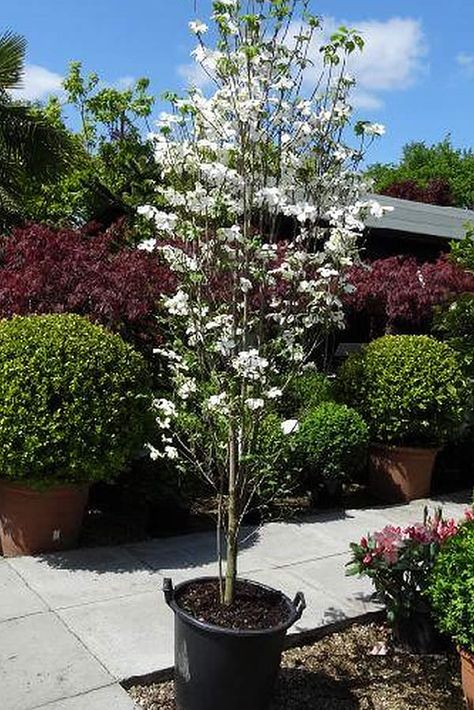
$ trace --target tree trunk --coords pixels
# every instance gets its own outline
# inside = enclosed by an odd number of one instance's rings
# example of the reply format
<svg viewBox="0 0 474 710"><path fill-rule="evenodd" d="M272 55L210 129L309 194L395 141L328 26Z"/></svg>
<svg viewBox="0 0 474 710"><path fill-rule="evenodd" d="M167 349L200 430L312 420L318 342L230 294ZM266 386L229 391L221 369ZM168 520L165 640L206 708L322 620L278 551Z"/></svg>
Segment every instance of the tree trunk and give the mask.
<svg viewBox="0 0 474 710"><path fill-rule="evenodd" d="M229 467L227 527L227 551L226 572L224 596L224 605L230 606L233 603L235 595L235 582L237 571L237 556L238 546L237 542L238 530L238 501L237 478L238 472L237 447L236 434L232 425L229 432Z"/></svg>

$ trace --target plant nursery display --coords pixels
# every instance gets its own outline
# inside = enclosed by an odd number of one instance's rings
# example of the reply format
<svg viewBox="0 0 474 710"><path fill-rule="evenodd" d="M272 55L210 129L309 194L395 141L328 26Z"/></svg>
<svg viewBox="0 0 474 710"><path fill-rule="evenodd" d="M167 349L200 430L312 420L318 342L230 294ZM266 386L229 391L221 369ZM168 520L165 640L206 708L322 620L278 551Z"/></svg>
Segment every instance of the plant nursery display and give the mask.
<svg viewBox="0 0 474 710"><path fill-rule="evenodd" d="M445 542L459 533L463 523L458 523L453 519L444 519L440 508L430 515L425 507L424 520L405 527L387 525L382 530L369 534L350 546L352 555L346 572L351 575L367 576L372 582L378 597L385 605L388 621L392 628L397 642L415 652L429 653L436 652L442 645L442 640L436 630L426 591L430 583L430 576L437 557Z"/></svg>
<svg viewBox="0 0 474 710"><path fill-rule="evenodd" d="M144 359L119 337L79 316L64 314L17 317L0 322L0 537L3 554L9 556L64 548L73 545L77 539L90 483L110 479L119 474L133 456L142 449L149 431L151 398L149 377Z"/></svg>
<svg viewBox="0 0 474 710"><path fill-rule="evenodd" d="M448 345L428 336L407 336L385 336L367 345L362 352L350 357L341 368L339 379L340 394L344 400L359 411L369 426L371 442L369 474L371 488L375 495L387 501L408 500L427 496L430 490L433 466L437 452L449 439L457 434L464 420L468 390L458 354Z"/></svg>
<svg viewBox="0 0 474 710"><path fill-rule="evenodd" d="M184 99L169 93L172 111L161 116L160 130L154 138L156 159L161 172L154 203L141 206L140 213L154 224L156 237L144 240L140 248L158 251L176 276L176 291L164 301L169 339L156 355L169 365L163 389L155 404L157 422L163 431L161 441L151 443L150 452L154 458L167 457L192 466L217 493L219 576L166 587L166 597L176 617L176 691L179 710L263 709L268 705L285 632L304 610L301 596L292 602L280 593L236 578L240 523L262 485L262 473L253 456L262 421L284 395L286 385L301 371L329 330L343 324L342 296L345 286L345 268L353 262L366 213L382 216L383 210L376 202L360 199L365 189L359 168L366 147L385 131L379 123L352 122L349 95L353 82L346 72L347 58L364 44L357 32L342 26L327 42L319 18L310 14L307 0L288 5L280 0L215 0L213 17L218 39L213 49L203 42L208 26L199 19L189 24L198 41L193 55L213 86L209 93L193 87ZM184 411L200 418L213 437L213 456L203 459L177 426ZM285 242L277 244L277 224L282 214L291 224ZM284 420L280 424L289 437L296 431L299 422ZM316 64L311 59L312 46L320 41Z"/></svg>
<svg viewBox="0 0 474 710"><path fill-rule="evenodd" d="M471 520L462 527L458 534L446 543L436 560L427 593L435 614L440 629L454 640L458 646L461 658L463 688L468 708L474 707L474 578L473 574L474 564L474 522Z"/></svg>

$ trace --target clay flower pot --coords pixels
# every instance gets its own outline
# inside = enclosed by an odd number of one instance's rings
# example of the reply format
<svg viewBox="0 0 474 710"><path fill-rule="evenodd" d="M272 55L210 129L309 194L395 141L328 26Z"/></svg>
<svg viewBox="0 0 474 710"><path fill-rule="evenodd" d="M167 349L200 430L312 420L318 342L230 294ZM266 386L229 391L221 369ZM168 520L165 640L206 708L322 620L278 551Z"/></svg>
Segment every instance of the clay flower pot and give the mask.
<svg viewBox="0 0 474 710"><path fill-rule="evenodd" d="M474 655L462 649L459 648L461 660L461 670L463 690L468 710L474 710Z"/></svg>
<svg viewBox="0 0 474 710"><path fill-rule="evenodd" d="M61 550L73 547L77 542L88 497L88 486L60 486L44 490L35 490L21 483L0 481L0 542L3 555L9 557Z"/></svg>
<svg viewBox="0 0 474 710"><path fill-rule="evenodd" d="M428 448L393 446L378 444L374 444L370 446L369 467L369 484L371 492L378 498L386 502L405 502L420 498L427 497L430 493L433 468L438 449L434 448Z"/></svg>

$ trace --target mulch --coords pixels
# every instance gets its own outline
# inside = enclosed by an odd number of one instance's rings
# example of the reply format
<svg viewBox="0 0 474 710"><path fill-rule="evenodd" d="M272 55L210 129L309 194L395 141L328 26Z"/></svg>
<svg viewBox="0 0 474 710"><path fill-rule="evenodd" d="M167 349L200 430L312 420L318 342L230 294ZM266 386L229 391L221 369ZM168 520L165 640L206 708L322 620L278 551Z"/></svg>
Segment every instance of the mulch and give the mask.
<svg viewBox="0 0 474 710"><path fill-rule="evenodd" d="M441 655L416 655L401 651L392 646L388 629L380 624L371 623L366 625L355 624L343 631L331 634L310 645L291 649L284 653L280 675L271 710L464 710L460 677L459 658L454 651ZM136 703L146 710L175 710L172 681L132 687L128 690Z"/></svg>

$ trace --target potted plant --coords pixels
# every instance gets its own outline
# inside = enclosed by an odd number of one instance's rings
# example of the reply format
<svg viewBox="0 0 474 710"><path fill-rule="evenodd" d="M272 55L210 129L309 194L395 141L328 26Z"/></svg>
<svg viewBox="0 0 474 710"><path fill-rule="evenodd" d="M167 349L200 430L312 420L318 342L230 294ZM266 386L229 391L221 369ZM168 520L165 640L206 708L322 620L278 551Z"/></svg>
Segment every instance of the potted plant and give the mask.
<svg viewBox="0 0 474 710"><path fill-rule="evenodd" d="M370 533L357 543L351 543L351 559L348 565L347 574L365 576L371 579L379 599L385 606L388 620L397 643L415 653L436 653L444 646L444 640L436 629L430 605L426 597L432 570L440 551L449 539L458 534L460 526L454 519L444 520L440 509L431 517L425 507L423 522L410 525L404 528L387 524L381 531Z"/></svg>
<svg viewBox="0 0 474 710"><path fill-rule="evenodd" d="M120 472L145 441L150 410L149 379L143 358L119 337L79 316L62 314L16 317L0 322L0 537L3 555L10 556L62 549L74 545L77 539L91 483L112 478Z"/></svg>
<svg viewBox="0 0 474 710"><path fill-rule="evenodd" d="M315 500L322 488L331 498L342 493L342 486L345 481L350 480L362 470L366 462L368 443L368 428L360 415L348 406L332 402L326 402L308 411L302 418L296 438L296 457L300 466L308 488Z"/></svg>
<svg viewBox="0 0 474 710"><path fill-rule="evenodd" d="M474 585L473 580L474 558L474 523L472 519L463 525L458 534L447 542L438 556L432 572L431 579L427 592L440 629L451 637L457 644L460 651L463 688L468 708L474 708Z"/></svg>
<svg viewBox="0 0 474 710"><path fill-rule="evenodd" d="M466 381L457 355L451 347L428 336L416 335L387 335L367 345L362 352L351 356L342 366L339 376L339 385L342 398L357 409L368 423L372 442L369 463L369 482L373 494L387 502L406 501L427 496L430 492L432 472L436 455L440 447L458 432L463 422L467 392Z"/></svg>
<svg viewBox="0 0 474 710"><path fill-rule="evenodd" d="M166 456L198 473L216 491L218 576L188 581L173 589L169 581L164 593L175 614L175 679L177 706L180 710L262 710L268 706L286 631L304 609L302 597L291 601L279 592L237 577L240 524L275 466L257 455L261 424L285 393L286 386L302 369L330 330L342 323L343 267L351 262L365 213L384 214L377 202L359 200L362 186L358 164L367 145L384 130L380 125L361 121L354 126L359 145L356 151L343 137L351 122L347 96L352 84L345 72L345 58L363 44L357 33L342 27L321 50L322 63L315 77L316 92L306 88L302 99L302 82L312 81L308 52L320 29L320 20L309 13L306 0L289 4L276 0L214 0L213 7L218 41L215 49L205 45L206 24L197 20L189 24L199 40L193 54L203 75L209 77L213 89L208 95L194 87L183 100L171 94L172 112L161 116L160 130L154 139L163 181L157 188L157 203L140 207L140 213L154 224L157 238L145 240L140 246L158 252L176 275L176 291L163 301L168 342L156 353L168 367L169 377L163 377L163 391L156 402L157 419L164 435L150 448L153 458ZM208 447L202 451L202 437L182 435L185 416L202 423L210 434ZM281 430L291 437L298 423L284 419ZM282 235L282 215L288 218Z"/></svg>

